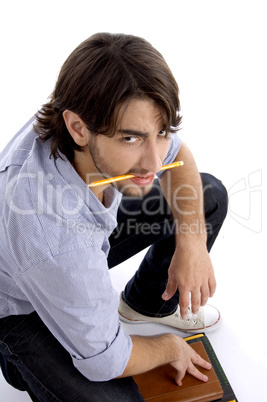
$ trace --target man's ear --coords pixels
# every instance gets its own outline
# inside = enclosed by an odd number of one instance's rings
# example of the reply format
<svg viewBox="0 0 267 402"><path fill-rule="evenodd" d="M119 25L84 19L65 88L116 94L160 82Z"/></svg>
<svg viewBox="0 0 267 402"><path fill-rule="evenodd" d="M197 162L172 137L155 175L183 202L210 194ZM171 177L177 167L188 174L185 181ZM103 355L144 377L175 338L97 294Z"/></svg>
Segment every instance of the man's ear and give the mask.
<svg viewBox="0 0 267 402"><path fill-rule="evenodd" d="M89 139L89 132L85 124L81 118L75 113L69 110L65 110L63 113L63 117L67 128L75 143L80 146L83 147L87 145L88 145Z"/></svg>

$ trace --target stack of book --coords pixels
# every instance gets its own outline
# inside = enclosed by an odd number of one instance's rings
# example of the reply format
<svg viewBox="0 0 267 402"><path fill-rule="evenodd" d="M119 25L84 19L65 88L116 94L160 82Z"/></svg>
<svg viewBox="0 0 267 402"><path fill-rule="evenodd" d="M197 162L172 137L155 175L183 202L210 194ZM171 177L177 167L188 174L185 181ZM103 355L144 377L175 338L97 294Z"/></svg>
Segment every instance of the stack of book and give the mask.
<svg viewBox="0 0 267 402"><path fill-rule="evenodd" d="M204 383L187 373L183 379L182 386L178 386L175 381L176 370L169 364L158 367L150 371L133 377L139 388L140 392L146 401L157 402L209 402L213 401L230 402L237 402L237 399L217 357L210 342L204 333L185 338L188 343L200 356L212 364L212 370L207 370L197 367L201 372L208 376L208 382Z"/></svg>

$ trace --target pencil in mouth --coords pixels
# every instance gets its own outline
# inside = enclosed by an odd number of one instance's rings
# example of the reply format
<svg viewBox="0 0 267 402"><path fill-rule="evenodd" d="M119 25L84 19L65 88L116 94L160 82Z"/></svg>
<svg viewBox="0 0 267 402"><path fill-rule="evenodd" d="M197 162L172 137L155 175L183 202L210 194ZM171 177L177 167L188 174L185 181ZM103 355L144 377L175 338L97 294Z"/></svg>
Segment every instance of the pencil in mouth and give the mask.
<svg viewBox="0 0 267 402"><path fill-rule="evenodd" d="M97 181L91 183L86 186L91 187L95 187L111 183L118 181L135 178L135 180L139 180L148 181L153 177L154 179L154 175L149 175L145 177L143 176L137 176L130 174L126 175L123 175ZM184 161L179 161L169 164L165 165L159 170L165 170L184 165Z"/></svg>

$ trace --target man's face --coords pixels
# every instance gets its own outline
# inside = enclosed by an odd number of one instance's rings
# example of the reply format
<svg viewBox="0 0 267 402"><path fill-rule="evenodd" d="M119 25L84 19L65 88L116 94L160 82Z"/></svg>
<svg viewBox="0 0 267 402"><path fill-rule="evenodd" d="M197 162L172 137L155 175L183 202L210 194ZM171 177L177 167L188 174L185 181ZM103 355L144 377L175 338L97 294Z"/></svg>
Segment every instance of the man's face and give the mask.
<svg viewBox="0 0 267 402"><path fill-rule="evenodd" d="M103 177L98 177L97 180L127 174L134 174L136 177L114 183L113 184L119 191L125 195L132 196L142 196L147 193L151 189L155 174L159 171L169 148L169 135L164 124L163 114L161 109L152 100L146 100L134 99L121 108L118 117L118 122L115 135L111 138L100 134L96 136L90 133L88 148L95 172L100 172ZM105 186L92 189L98 191Z"/></svg>

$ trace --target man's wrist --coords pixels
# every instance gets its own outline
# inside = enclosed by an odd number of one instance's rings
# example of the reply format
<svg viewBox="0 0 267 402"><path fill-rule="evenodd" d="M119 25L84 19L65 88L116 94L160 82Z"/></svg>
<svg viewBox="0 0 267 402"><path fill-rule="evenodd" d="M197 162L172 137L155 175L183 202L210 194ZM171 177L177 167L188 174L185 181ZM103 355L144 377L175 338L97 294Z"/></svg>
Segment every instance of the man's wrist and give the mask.
<svg viewBox="0 0 267 402"><path fill-rule="evenodd" d="M197 245L201 246L202 245L206 245L207 240L207 236L206 231L199 232L193 233L195 232L188 232L186 233L181 231L176 234L176 247L187 247L191 246L194 247Z"/></svg>
<svg viewBox="0 0 267 402"><path fill-rule="evenodd" d="M131 337L133 343L133 347L130 359L124 372L120 377L125 377L134 375L148 371L158 366L178 360L181 354L181 342L183 342L182 338L174 334L169 333L150 337L145 337L133 335Z"/></svg>

